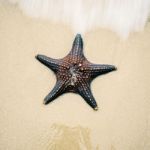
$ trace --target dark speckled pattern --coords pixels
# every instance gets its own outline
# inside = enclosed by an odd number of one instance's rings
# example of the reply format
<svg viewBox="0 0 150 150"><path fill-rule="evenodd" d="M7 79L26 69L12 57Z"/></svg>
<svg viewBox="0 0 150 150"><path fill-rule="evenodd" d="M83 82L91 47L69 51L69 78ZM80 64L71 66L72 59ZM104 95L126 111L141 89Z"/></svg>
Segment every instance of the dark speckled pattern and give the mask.
<svg viewBox="0 0 150 150"><path fill-rule="evenodd" d="M54 87L50 93L45 97L44 102L46 104L47 104L55 99L60 95L66 92L72 92L80 94L85 100L94 110L98 110L98 107L90 88L90 84L93 79L99 75L100 75L116 70L116 67L112 65L102 64L103 65L98 64L94 64L90 62L84 57L83 50L83 43L82 38L80 34L77 34L73 43L72 49L71 50L67 56L62 59L55 59L42 55L37 55L36 58L42 63L55 72L57 79L57 81Z"/></svg>

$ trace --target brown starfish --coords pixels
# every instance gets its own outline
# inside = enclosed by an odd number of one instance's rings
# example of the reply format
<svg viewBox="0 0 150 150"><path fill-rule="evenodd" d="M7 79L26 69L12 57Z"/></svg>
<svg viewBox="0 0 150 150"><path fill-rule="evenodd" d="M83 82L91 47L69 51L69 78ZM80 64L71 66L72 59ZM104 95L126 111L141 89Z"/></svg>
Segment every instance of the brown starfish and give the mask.
<svg viewBox="0 0 150 150"><path fill-rule="evenodd" d="M88 61L85 57L83 53L83 43L82 38L80 34L77 34L73 43L72 49L71 50L68 55L61 59L55 59L42 55L37 55L36 58L42 63L52 70L53 70L56 75L57 80L56 84L51 92L45 97L44 102L46 104L47 104L62 94L66 92L72 92L77 93L82 96L85 100L94 110L98 110L98 107L96 102L93 96L90 88L90 84L93 79L99 75L100 75L116 70L116 67L112 65L102 64L94 64Z"/></svg>

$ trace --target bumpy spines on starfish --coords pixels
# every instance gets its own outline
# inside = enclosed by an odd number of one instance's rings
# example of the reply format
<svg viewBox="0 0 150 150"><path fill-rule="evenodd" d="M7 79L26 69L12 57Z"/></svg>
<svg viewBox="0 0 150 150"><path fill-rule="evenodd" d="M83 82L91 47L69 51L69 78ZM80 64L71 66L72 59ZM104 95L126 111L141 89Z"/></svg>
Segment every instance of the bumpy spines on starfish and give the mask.
<svg viewBox="0 0 150 150"><path fill-rule="evenodd" d="M83 42L82 38L80 34L77 34L73 42L72 48L70 54L70 55L75 56L79 56L79 57L83 55Z"/></svg>
<svg viewBox="0 0 150 150"><path fill-rule="evenodd" d="M61 60L51 58L44 55L42 55L38 54L36 57L40 62L49 68L56 72L58 70L59 66Z"/></svg>
<svg viewBox="0 0 150 150"><path fill-rule="evenodd" d="M99 65L101 64L95 64L89 63L88 66L85 67L84 71L91 74L91 77L94 78L98 76L103 74L108 73L117 69L116 67L112 65L105 64Z"/></svg>
<svg viewBox="0 0 150 150"><path fill-rule="evenodd" d="M64 92L65 88L65 81L59 80L58 80L55 85L51 92L46 96L44 100L44 104L48 104L49 103L59 96Z"/></svg>
<svg viewBox="0 0 150 150"><path fill-rule="evenodd" d="M93 95L90 88L90 84L82 79L80 82L80 84L78 88L77 87L78 91L78 92L84 99L94 110L98 110L98 107L94 97L93 96Z"/></svg>
<svg viewBox="0 0 150 150"><path fill-rule="evenodd" d="M42 55L37 55L36 57L40 62L48 67L53 70L56 75L57 79L56 85L54 87L52 91L48 94L44 100L44 103L47 104L52 101L60 95L66 92L72 92L80 94L91 107L95 110L99 109L98 108L97 104L94 98L90 88L90 84L93 79L97 76L100 75L116 70L116 66L104 64L102 65L90 63L84 56L83 51L83 43L82 38L80 34L77 34L74 40L72 48L70 52L67 56L62 59L55 59Z"/></svg>

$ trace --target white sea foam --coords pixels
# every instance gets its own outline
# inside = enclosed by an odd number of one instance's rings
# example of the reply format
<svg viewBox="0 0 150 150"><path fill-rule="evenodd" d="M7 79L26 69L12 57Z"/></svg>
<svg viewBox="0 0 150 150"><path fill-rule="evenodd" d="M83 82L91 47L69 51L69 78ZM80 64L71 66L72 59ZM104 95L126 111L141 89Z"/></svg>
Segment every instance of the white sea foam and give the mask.
<svg viewBox="0 0 150 150"><path fill-rule="evenodd" d="M102 27L110 29L116 32L123 37L128 37L129 33L132 32L139 31L143 29L148 18L150 10L150 0L7 0L13 3L18 3L19 7L27 14L34 17L38 17L50 19L50 20L59 22L63 22L71 25L72 28L75 33L84 33L96 27Z"/></svg>

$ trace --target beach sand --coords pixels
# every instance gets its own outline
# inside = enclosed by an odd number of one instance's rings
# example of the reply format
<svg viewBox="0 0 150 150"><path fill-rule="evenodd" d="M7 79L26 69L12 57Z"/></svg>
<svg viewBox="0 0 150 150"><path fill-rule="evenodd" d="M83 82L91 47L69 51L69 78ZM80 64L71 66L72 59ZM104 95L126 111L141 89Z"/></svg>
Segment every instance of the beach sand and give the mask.
<svg viewBox="0 0 150 150"><path fill-rule="evenodd" d="M52 71L41 64L35 59L35 55L40 53L55 58L61 58L65 56L71 48L74 35L70 27L62 24L52 23L48 21L39 19L35 19L25 16L16 6L12 6L5 4L0 5L0 98L0 150L150 150L150 70L150 23L147 24L144 30L139 33L133 33L126 41L122 40L114 33L108 30L100 28L89 32L82 36L84 41L84 54L91 62L99 64L112 64L117 66L118 70L103 76L97 77L92 83L91 88L99 107L99 111L93 111L79 95L69 93L61 96L47 106L43 105L43 99L54 86L56 79Z"/></svg>

